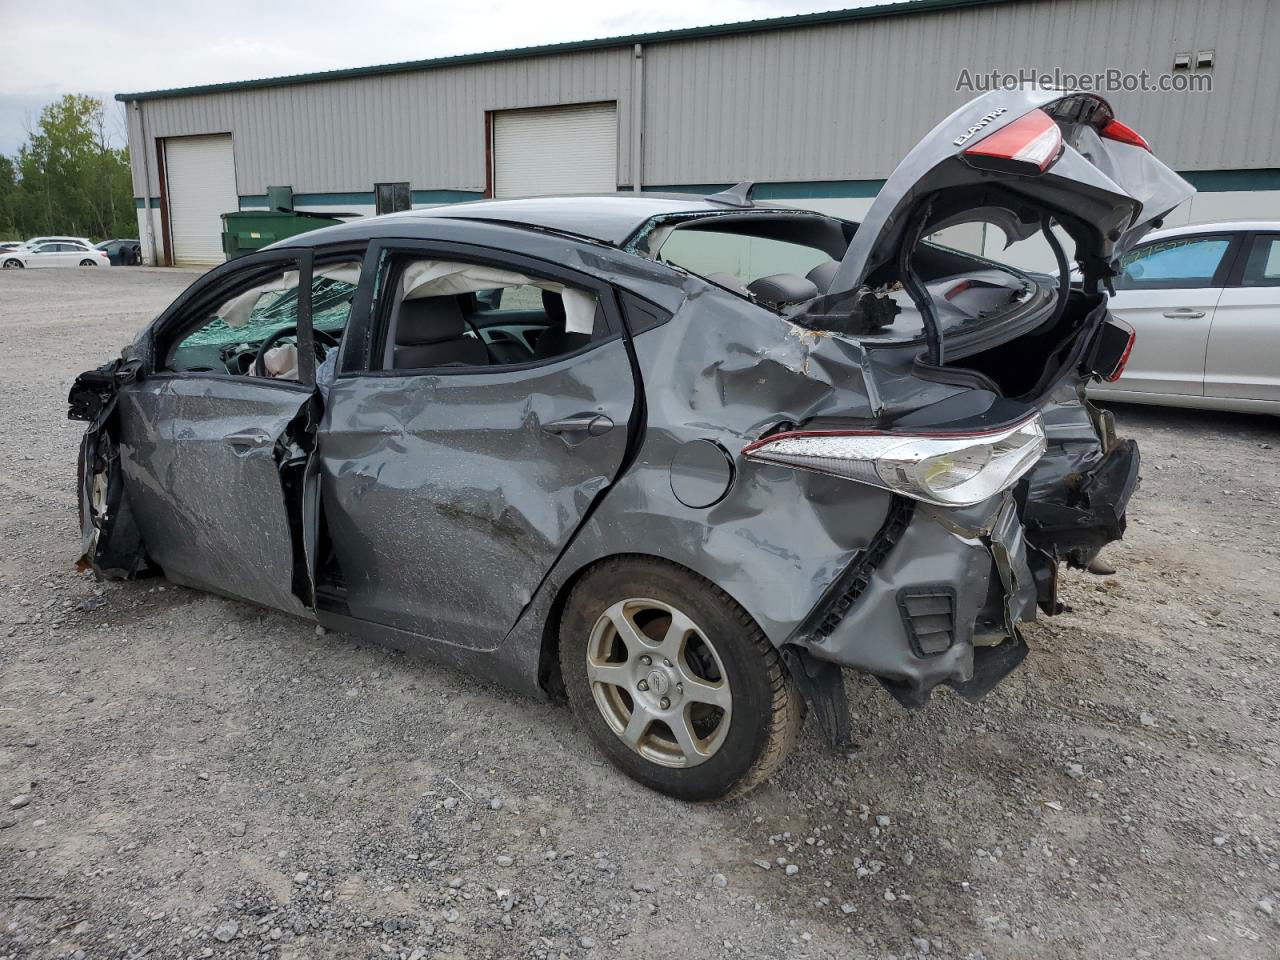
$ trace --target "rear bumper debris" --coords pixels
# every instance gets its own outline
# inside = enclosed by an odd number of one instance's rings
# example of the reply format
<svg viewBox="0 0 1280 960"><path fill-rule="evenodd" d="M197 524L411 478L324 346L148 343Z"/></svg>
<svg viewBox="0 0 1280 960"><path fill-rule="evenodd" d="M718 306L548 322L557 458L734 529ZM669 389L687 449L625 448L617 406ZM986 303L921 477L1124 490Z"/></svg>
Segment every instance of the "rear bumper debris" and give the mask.
<svg viewBox="0 0 1280 960"><path fill-rule="evenodd" d="M1034 547L1055 559L1083 568L1103 546L1122 537L1126 526L1125 509L1139 482L1140 457L1136 441L1118 440L1108 453L1087 470L1067 473L1053 489L1054 496L1040 495L1028 498L1022 513L1027 539Z"/></svg>
<svg viewBox="0 0 1280 960"><path fill-rule="evenodd" d="M1035 618L1037 593L1016 504L1009 494L969 510L935 510L919 506L885 551L869 548L854 561L861 588L841 616L834 616L820 603L805 625L821 625L822 629L801 629L793 640L816 659L876 676L899 702L910 707L923 706L933 688L944 682L970 698L985 694L1021 661L1027 650L1017 631L1017 624ZM865 561L874 553L878 562L871 566Z"/></svg>

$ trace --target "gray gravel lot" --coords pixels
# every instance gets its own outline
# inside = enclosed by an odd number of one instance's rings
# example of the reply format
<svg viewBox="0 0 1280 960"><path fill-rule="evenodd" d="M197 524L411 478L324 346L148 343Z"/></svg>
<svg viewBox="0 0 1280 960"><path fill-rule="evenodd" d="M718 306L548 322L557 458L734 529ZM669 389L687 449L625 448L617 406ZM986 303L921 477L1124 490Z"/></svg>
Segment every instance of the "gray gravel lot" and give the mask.
<svg viewBox="0 0 1280 960"><path fill-rule="evenodd" d="M906 713L868 681L850 680L857 746L850 754L827 752L809 728L793 759L776 779L740 803L688 806L645 791L604 765L563 706L526 701L477 680L249 606L152 581L101 584L72 570L78 544L73 472L80 425L64 420L66 390L77 372L102 362L195 277L193 273L141 269L10 271L0 277L0 865L0 957L234 957L329 958L634 957L1277 958L1280 945L1280 420L1120 407L1121 430L1140 439L1146 465L1127 540L1109 550L1117 576L1066 575L1069 612L1030 629L1033 653L1022 669L977 707L944 691L924 713Z"/></svg>

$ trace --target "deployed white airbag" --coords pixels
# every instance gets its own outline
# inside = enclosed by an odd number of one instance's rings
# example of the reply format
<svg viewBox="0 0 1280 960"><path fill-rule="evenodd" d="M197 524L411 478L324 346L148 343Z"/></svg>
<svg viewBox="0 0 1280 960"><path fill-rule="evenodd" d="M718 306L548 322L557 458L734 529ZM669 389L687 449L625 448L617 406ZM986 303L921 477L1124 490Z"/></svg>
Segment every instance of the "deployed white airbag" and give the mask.
<svg viewBox="0 0 1280 960"><path fill-rule="evenodd" d="M287 271L264 283L254 287L224 304L218 315L230 329L240 328L247 322L259 301L265 294L273 292L286 292L298 287L299 277L298 271Z"/></svg>

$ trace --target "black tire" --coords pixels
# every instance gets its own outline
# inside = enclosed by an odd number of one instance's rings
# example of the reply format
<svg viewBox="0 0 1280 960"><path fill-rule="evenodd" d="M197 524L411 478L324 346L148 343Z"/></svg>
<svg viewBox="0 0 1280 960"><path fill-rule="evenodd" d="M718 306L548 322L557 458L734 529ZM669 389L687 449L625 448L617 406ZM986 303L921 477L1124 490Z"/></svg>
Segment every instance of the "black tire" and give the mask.
<svg viewBox="0 0 1280 960"><path fill-rule="evenodd" d="M94 267L98 264L93 260L87 258L81 260L79 265L83 267Z"/></svg>
<svg viewBox="0 0 1280 960"><path fill-rule="evenodd" d="M633 779L657 791L683 800L703 801L745 794L771 776L781 766L797 737L804 718L804 703L773 645L750 616L722 590L678 565L654 558L630 557L604 561L588 572L573 588L560 624L560 664L566 693L573 711L613 764ZM717 653L733 701L728 727L716 751L695 766L667 767L638 753L609 725L597 704L587 672L588 647L596 624L611 606L629 598L648 598L687 614Z"/></svg>
<svg viewBox="0 0 1280 960"><path fill-rule="evenodd" d="M3 261L3 269L21 269L25 267L25 264L21 261L15 258L11 258Z"/></svg>

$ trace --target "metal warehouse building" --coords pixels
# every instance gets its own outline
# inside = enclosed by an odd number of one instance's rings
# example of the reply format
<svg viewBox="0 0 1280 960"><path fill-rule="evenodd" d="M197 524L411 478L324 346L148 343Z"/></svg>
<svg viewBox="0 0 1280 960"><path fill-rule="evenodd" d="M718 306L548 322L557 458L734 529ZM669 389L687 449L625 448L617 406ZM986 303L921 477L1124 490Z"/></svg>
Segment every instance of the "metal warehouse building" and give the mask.
<svg viewBox="0 0 1280 960"><path fill-rule="evenodd" d="M1211 92L1104 91L1120 118L1143 133L1158 154L1202 192L1174 216L1181 221L1280 216L1280 9L1270 0L920 0L851 10L200 87L124 94L140 232L147 262L208 264L222 260L220 214L266 207L269 187L290 187L296 209L367 214L483 197L623 190L712 191L742 179L757 180L756 196L859 218L897 161L938 119L981 90L956 90L961 76L1027 70L1089 74L1115 70L1211 81Z"/></svg>

